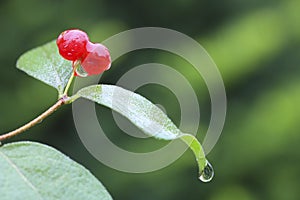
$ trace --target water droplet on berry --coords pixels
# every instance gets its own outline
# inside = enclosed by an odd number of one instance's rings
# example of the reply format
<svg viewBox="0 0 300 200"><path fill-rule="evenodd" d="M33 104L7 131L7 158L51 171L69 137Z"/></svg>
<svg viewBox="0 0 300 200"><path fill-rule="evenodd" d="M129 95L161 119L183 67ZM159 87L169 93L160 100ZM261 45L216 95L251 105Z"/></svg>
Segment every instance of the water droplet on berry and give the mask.
<svg viewBox="0 0 300 200"><path fill-rule="evenodd" d="M88 74L84 69L81 64L81 61L77 60L78 61L75 61L73 65L74 65L75 71L76 76L85 77L89 76L88 75Z"/></svg>
<svg viewBox="0 0 300 200"><path fill-rule="evenodd" d="M203 170L200 174L199 179L203 182L210 182L212 179L214 175L214 171L212 166L206 159L206 164Z"/></svg>

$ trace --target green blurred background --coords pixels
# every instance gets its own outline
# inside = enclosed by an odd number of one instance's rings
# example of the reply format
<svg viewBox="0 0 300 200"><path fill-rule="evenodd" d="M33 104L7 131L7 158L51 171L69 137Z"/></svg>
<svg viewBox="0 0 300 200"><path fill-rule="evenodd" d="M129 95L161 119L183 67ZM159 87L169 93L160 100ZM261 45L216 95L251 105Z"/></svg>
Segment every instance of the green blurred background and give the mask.
<svg viewBox="0 0 300 200"><path fill-rule="evenodd" d="M130 174L117 171L103 165L90 155L79 140L73 123L71 106L66 106L38 126L10 141L29 140L42 142L55 147L91 170L93 174L99 178L115 199L145 200L150 199L178 199L239 200L268 199L291 200L300 198L299 122L300 118L300 67L300 0L230 0L226 1L208 0L122 1L94 0L90 1L54 0L1 0L0 5L0 58L1 64L0 83L0 133L16 128L30 120L55 102L57 95L55 90L17 70L15 66L16 60L23 52L56 38L59 33L66 29L75 27L85 30L93 41L101 41L115 34L128 29L147 26L165 27L179 31L197 40L209 53L218 66L223 77L227 92L228 104L227 120L222 134L216 146L208 156L214 167L216 175L212 182L205 184L197 180L197 168L191 151L187 151L183 156L171 165L161 170L144 174ZM201 127L197 136L201 139L209 123L210 102L205 83L197 82L188 63L174 55L154 50L131 52L117 60L103 77L101 82L114 84L118 78L132 67L142 63L157 62L172 66L186 76L197 90L201 108ZM134 145L138 151L156 148L164 142L153 140L146 142L132 139L121 131L112 120L110 110L100 107L96 107L111 134L111 138L122 147ZM180 115L178 104L170 105L170 101L176 102L175 97L165 88L148 85L136 91L157 103L164 105L170 117L178 124Z"/></svg>

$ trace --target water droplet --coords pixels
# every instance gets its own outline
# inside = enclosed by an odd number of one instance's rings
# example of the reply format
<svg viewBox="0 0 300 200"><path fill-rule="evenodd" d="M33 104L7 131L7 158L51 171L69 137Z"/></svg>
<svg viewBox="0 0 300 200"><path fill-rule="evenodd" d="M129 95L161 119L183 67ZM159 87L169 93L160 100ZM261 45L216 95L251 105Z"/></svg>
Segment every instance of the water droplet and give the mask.
<svg viewBox="0 0 300 200"><path fill-rule="evenodd" d="M37 122L38 123L42 123L44 121L42 119Z"/></svg>
<svg viewBox="0 0 300 200"><path fill-rule="evenodd" d="M78 61L75 61L74 65L76 74L81 77L87 77L88 75L88 74L83 68L80 61L76 60Z"/></svg>
<svg viewBox="0 0 300 200"><path fill-rule="evenodd" d="M200 174L199 179L203 182L210 182L212 179L214 175L214 171L212 166L206 159L206 164L203 171Z"/></svg>

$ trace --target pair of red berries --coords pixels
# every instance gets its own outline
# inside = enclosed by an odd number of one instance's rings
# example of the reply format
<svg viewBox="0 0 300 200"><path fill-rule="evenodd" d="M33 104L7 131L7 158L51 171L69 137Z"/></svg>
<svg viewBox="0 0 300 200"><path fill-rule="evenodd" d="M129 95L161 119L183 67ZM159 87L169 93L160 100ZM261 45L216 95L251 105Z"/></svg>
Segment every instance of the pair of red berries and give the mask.
<svg viewBox="0 0 300 200"><path fill-rule="evenodd" d="M68 60L73 61L73 65L74 71L75 76L79 76L96 75L101 73L110 68L111 62L110 54L107 48L103 45L98 43L94 43L90 42L88 37L86 33L82 31L77 29L69 30L62 32L59 36L56 41L59 51L60 55L64 58Z"/></svg>

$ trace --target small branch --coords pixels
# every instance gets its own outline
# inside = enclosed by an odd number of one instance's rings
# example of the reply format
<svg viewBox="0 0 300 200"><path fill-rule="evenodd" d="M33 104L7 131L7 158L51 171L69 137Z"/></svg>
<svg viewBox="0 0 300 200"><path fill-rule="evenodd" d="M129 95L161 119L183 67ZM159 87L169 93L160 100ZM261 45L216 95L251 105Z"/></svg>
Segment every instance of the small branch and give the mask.
<svg viewBox="0 0 300 200"><path fill-rule="evenodd" d="M75 75L73 71L70 78L71 79L69 79L64 91L63 95L67 95L69 89L71 85Z"/></svg>
<svg viewBox="0 0 300 200"><path fill-rule="evenodd" d="M63 105L65 104L66 100L64 97L60 99L56 102L56 103L43 113L31 121L19 128L13 131L6 133L2 135L0 135L0 142L7 139L17 135L27 130L41 122L43 120L54 112Z"/></svg>

